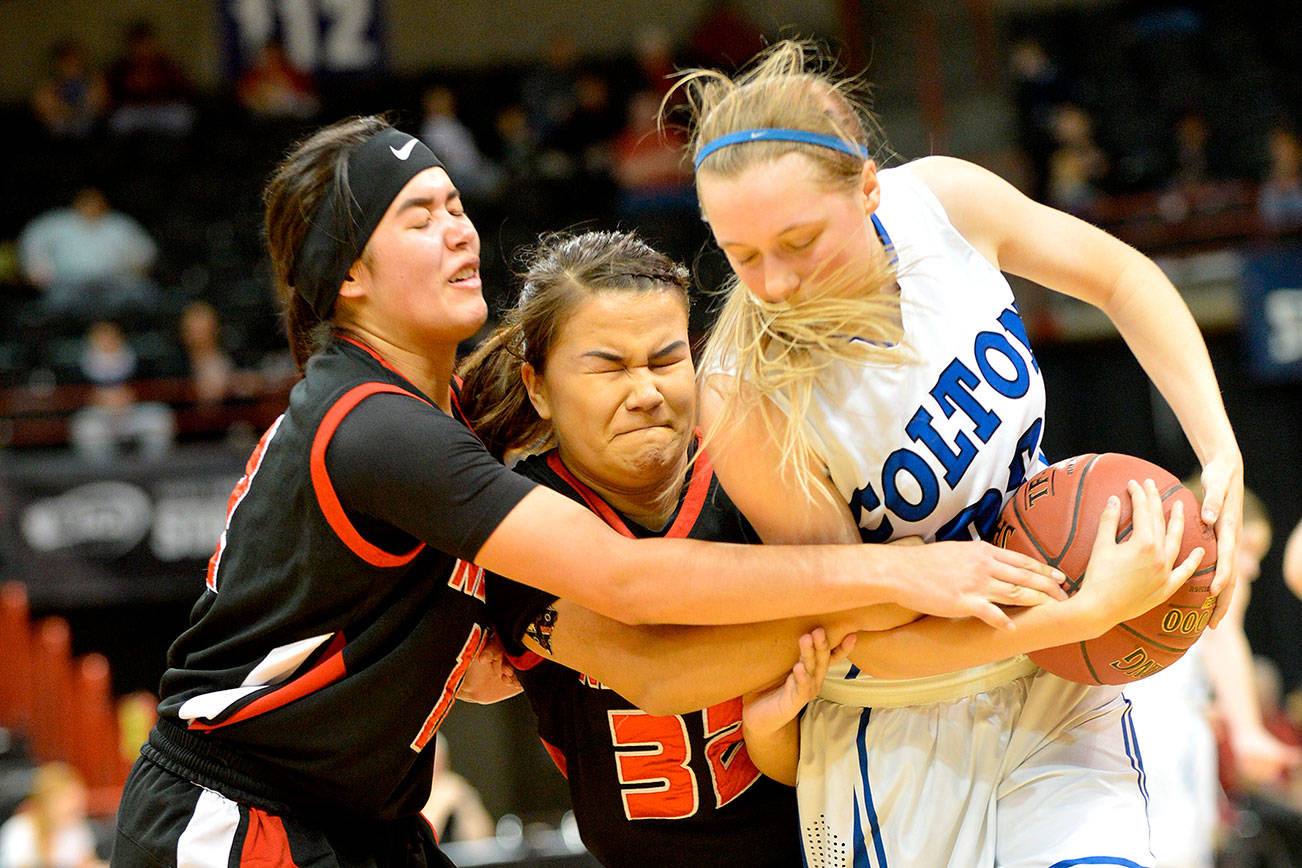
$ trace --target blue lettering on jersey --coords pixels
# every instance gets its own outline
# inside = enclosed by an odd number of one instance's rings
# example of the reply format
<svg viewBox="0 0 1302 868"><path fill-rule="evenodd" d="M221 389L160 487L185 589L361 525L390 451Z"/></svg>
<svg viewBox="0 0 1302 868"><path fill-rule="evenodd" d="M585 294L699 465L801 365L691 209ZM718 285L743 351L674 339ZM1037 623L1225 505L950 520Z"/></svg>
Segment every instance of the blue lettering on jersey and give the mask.
<svg viewBox="0 0 1302 868"><path fill-rule="evenodd" d="M1030 344L1026 329L1015 304L1000 314L998 320L1005 330L1015 338L1026 350L1034 370L1038 373L1040 369Z"/></svg>
<svg viewBox="0 0 1302 868"><path fill-rule="evenodd" d="M1003 506L1003 494L995 489L988 489L977 502L964 508L952 519L937 530L935 537L936 541L951 540L967 540L987 538L992 534Z"/></svg>
<svg viewBox="0 0 1302 868"><path fill-rule="evenodd" d="M955 439L958 449L953 452L934 426L934 418L927 408L921 406L905 428L906 432L914 442L921 442L945 468L944 482L952 488L956 486L970 465L977 452L977 448L964 433L958 432Z"/></svg>
<svg viewBox="0 0 1302 868"><path fill-rule="evenodd" d="M977 335L974 345L974 351L978 367L987 382L1000 394L1011 399L1019 398L1026 394L1030 384L1030 379L1026 363L1014 349L1005 336L984 330ZM1015 377L1011 380L1007 379L995 368L990 364L989 355L991 349L1000 354L1014 367Z"/></svg>
<svg viewBox="0 0 1302 868"><path fill-rule="evenodd" d="M1009 466L1009 478L1005 491L1010 492L1015 490L1025 481L1028 468L1033 462L1040 439L1043 425L1042 419L1037 418L1020 437L1017 444ZM1048 464L1041 452L1038 457L1043 463Z"/></svg>
<svg viewBox="0 0 1302 868"><path fill-rule="evenodd" d="M921 521L931 514L939 500L939 491L936 477L930 466L914 452L904 448L898 449L889 456L883 466L882 479L883 493L887 509L906 521ZM902 470L914 478L921 491L920 501L912 503L903 497L898 487L898 475Z"/></svg>
<svg viewBox="0 0 1302 868"><path fill-rule="evenodd" d="M956 409L961 409L976 425L976 434L983 442L987 442L997 428L1000 422L998 415L981 405L971 393L981 383L977 375L956 358L943 370L930 394L936 401L946 418L951 418Z"/></svg>
<svg viewBox="0 0 1302 868"><path fill-rule="evenodd" d="M979 398L979 387L987 385L999 395L1012 400L1024 397L1031 388L1031 371L1040 371L1015 305L1004 310L997 318L1001 327L1027 351L1025 357L1008 337L996 331L981 331L975 337L972 350L977 372L957 357L944 367L928 394L936 409L949 420L959 411L972 423L971 433L957 430L950 439L936 427L936 416L931 406L918 406L904 430L917 448L899 448L884 461L879 482L881 495L870 480L852 494L850 507L864 542L885 542L895 535L891 514L906 522L923 522L934 512L940 500L940 479L924 455L929 453L943 469L943 481L950 490L956 490L975 460L981 443L988 443L1002 423L1000 416ZM967 539L987 537L993 530L1003 503L1004 493L1014 491L1024 480L1038 455L1043 422L1037 417L1019 437L1009 464L1005 489L989 488L978 500L958 512L937 531L935 539ZM864 527L861 520L884 507L876 527ZM902 473L910 476L916 489L901 491ZM1007 361L998 367L991 363L995 355Z"/></svg>

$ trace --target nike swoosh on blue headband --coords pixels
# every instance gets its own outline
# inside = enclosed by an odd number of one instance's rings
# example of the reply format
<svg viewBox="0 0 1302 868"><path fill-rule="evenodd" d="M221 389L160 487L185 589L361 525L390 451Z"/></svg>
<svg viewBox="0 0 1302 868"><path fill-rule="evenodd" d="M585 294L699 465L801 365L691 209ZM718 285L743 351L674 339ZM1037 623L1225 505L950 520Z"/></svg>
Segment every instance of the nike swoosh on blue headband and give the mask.
<svg viewBox="0 0 1302 868"><path fill-rule="evenodd" d="M717 150L735 144L757 141L786 141L811 144L837 150L865 160L869 159L867 148L860 144L847 141L835 136L788 128L756 128L737 131L714 139L702 147L695 158L694 167L698 169L704 159Z"/></svg>

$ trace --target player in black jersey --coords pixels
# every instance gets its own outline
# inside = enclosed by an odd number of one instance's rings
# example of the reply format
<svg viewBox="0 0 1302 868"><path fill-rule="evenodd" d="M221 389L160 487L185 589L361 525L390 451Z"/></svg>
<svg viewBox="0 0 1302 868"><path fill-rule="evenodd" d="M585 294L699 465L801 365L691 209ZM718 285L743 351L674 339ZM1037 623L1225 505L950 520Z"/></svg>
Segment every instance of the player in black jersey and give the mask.
<svg viewBox="0 0 1302 868"><path fill-rule="evenodd" d="M484 567L627 621L734 622L896 599L904 559L876 546L822 546L798 550L709 544L683 540L628 541L578 504L502 468L461 420L452 374L457 344L477 331L487 315L478 277L478 237L445 170L425 145L374 117L342 121L309 137L281 163L266 189L266 235L292 348L304 373L283 416L262 436L229 502L225 526L189 627L172 646L161 687L160 718L127 782L119 812L115 865L357 864L376 865L446 864L418 812L430 790L433 734L489 641L483 607ZM926 567L944 591L902 603L955 615L1040 595L1054 584L1038 564L990 548L940 550ZM510 685L487 677L490 700Z"/></svg>
<svg viewBox="0 0 1302 868"><path fill-rule="evenodd" d="M540 590L489 575L488 607L539 719L540 736L569 782L578 827L588 849L605 864L796 866L801 860L794 790L759 774L741 740L742 691L763 687L792 667L799 635L814 623L798 620L730 628L626 628ZM687 271L630 234L591 232L546 240L526 275L523 296L501 329L464 365L466 413L482 421L485 438L504 447L554 445L515 464L516 472L585 505L626 538L677 537L751 543L759 540L714 478L707 454L697 452L695 383L687 336ZM893 606L826 618L834 642L854 627L881 628L913 617Z"/></svg>

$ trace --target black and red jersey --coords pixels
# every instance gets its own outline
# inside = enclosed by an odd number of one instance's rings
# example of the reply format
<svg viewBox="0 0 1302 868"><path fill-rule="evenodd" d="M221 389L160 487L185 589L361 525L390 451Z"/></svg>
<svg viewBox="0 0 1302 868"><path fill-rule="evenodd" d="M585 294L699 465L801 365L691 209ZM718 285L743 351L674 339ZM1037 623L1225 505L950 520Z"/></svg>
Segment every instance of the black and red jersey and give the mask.
<svg viewBox="0 0 1302 868"><path fill-rule="evenodd" d="M519 676L538 718L539 733L550 754L568 780L573 808L585 846L606 866L797 866L801 864L795 791L762 775L750 760L742 740L740 698L687 714L660 716L646 714L616 692L586 676L527 651L519 641L527 625L557 597L489 573L488 604L493 621L520 671ZM627 520L570 473L555 450L519 462L516 471L586 505L622 534L635 537L667 536L731 542L758 542L758 538L715 479L706 456L697 459L674 516L663 531L651 531Z"/></svg>
<svg viewBox="0 0 1302 868"><path fill-rule="evenodd" d="M312 359L283 416L263 435L229 501L225 527L188 629L173 643L161 687L160 718L144 756L196 782L253 802L384 820L416 813L427 799L432 772L433 739L470 661L487 636L483 572L471 563L485 539L534 485L496 463L462 421L447 415L365 346L340 335Z"/></svg>

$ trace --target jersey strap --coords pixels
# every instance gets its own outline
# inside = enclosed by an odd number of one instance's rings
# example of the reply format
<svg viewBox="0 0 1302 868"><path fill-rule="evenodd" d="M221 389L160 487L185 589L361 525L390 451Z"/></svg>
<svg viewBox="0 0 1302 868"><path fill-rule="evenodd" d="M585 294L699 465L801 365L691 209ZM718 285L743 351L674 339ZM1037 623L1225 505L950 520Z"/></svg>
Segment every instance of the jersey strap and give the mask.
<svg viewBox="0 0 1302 868"><path fill-rule="evenodd" d="M662 536L666 538L686 538L694 526L704 505L713 475L712 465L707 454L699 448L701 433L699 429L695 431L698 447L695 459L691 467L687 493L680 505L677 517L670 528ZM630 539L635 536L628 528L622 517L594 491L576 478L562 462L558 450L552 450L547 457L548 466L581 496L590 509L615 530Z"/></svg>

